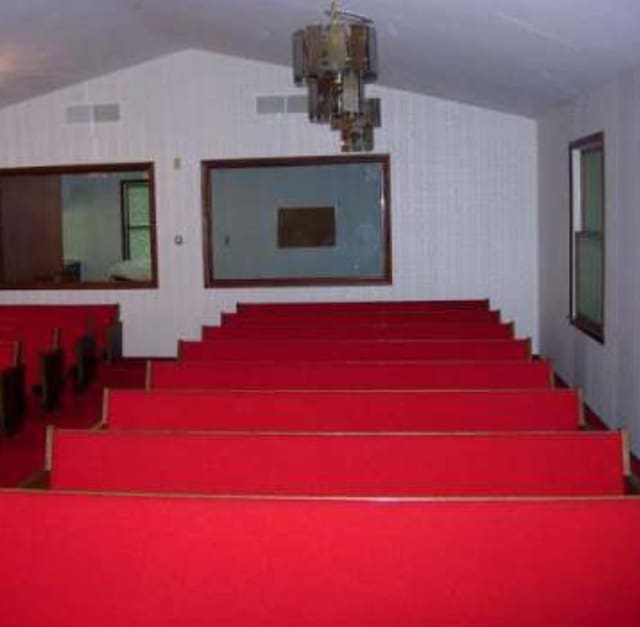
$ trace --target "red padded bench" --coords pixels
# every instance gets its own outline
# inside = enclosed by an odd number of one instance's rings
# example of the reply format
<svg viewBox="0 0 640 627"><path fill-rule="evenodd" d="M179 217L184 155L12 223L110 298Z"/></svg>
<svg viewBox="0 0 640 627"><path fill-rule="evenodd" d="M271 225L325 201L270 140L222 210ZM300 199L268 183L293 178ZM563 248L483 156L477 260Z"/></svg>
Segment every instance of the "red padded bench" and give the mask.
<svg viewBox="0 0 640 627"><path fill-rule="evenodd" d="M7 306L0 310L0 323L9 326L27 328L42 328L48 332L55 329L56 333L55 347L62 350L64 358L64 371L72 376L74 383L78 389L85 387L88 382L91 371L91 362L95 360L95 351L90 334L89 321L86 315L73 309L66 312L60 312L58 306L32 305Z"/></svg>
<svg viewBox="0 0 640 627"><path fill-rule="evenodd" d="M463 309L484 310L489 310L489 299L479 300L442 300L420 301L369 301L319 302L237 303L237 313L244 313L254 312L269 313L320 313L335 312L339 313L362 312L393 311L430 313L443 310L447 311Z"/></svg>
<svg viewBox="0 0 640 627"><path fill-rule="evenodd" d="M108 357L118 357L110 353L119 350L121 355L121 348L118 344L121 328L119 304L111 303L109 304L51 304L29 305L0 305L0 319L4 316L37 316L50 318L57 322L59 326L66 321L73 321L81 324L89 329L96 343L98 349Z"/></svg>
<svg viewBox="0 0 640 627"><path fill-rule="evenodd" d="M31 324L43 324L60 329L59 344L65 355L65 366L72 374L77 389L83 389L88 385L94 374L98 355L105 355L112 360L117 353L121 354L121 329L119 319L119 306L112 304L97 305L87 304L48 304L46 305L8 305L0 306L0 320L27 321Z"/></svg>
<svg viewBox="0 0 640 627"><path fill-rule="evenodd" d="M286 325L294 326L309 325L323 326L330 324L358 325L363 324L429 324L437 322L451 322L500 323L500 315L498 311L479 309L456 309L430 312L406 312L382 311L360 312L328 312L324 313L315 311L309 312L263 312L256 309L234 314L224 313L220 316L224 326Z"/></svg>
<svg viewBox="0 0 640 627"><path fill-rule="evenodd" d="M255 339L221 339L202 341L178 341L178 358L182 361L199 361L214 360L237 361L265 360L270 361L292 359L315 361L328 360L333 361L343 359L357 361L369 360L392 361L431 360L510 360L531 358L530 340L440 340L411 341L391 340L387 341L367 340L358 341L344 340L302 340L298 341Z"/></svg>
<svg viewBox="0 0 640 627"><path fill-rule="evenodd" d="M636 627L640 622L640 598L634 584L640 558L640 502L637 498L452 500L386 500L225 498L43 493L14 491L0 493L1 527L0 552L7 567L0 569L0 611L3 627L48 626L178 625L185 627L208 625L421 626L562 627Z"/></svg>
<svg viewBox="0 0 640 627"><path fill-rule="evenodd" d="M103 406L103 423L115 429L160 429L274 431L322 431L326 432L381 431L409 432L414 431L575 430L584 423L581 393L570 389L554 389L459 391L342 391L336 390L304 391L155 390L136 390L115 389L106 391Z"/></svg>
<svg viewBox="0 0 640 627"><path fill-rule="evenodd" d="M625 494L624 475L629 466L623 459L626 450L620 432L556 432L448 434L307 434L60 430L50 428L50 486L54 489L109 491L176 492L234 495L376 496L564 496Z"/></svg>
<svg viewBox="0 0 640 627"><path fill-rule="evenodd" d="M59 346L59 330L44 322L34 323L34 322L11 326L0 326L0 341L7 342L19 341L22 348L25 386L28 392L36 391L39 395L43 406L45 410L51 410L58 406L64 382L64 355L62 350Z"/></svg>
<svg viewBox="0 0 640 627"><path fill-rule="evenodd" d="M227 326L219 327L207 326L203 327L203 339L236 338L248 338L292 339L300 340L305 339L320 340L339 339L362 340L381 339L428 340L461 339L510 339L514 337L514 324L460 322L437 322L439 323L421 324L386 325L382 324L356 325L295 326L262 325L239 327Z"/></svg>
<svg viewBox="0 0 640 627"><path fill-rule="evenodd" d="M147 388L212 388L255 389L263 388L282 389L404 389L535 388L553 386L553 371L546 361L514 361L472 362L318 362L235 362L229 363L148 361Z"/></svg>

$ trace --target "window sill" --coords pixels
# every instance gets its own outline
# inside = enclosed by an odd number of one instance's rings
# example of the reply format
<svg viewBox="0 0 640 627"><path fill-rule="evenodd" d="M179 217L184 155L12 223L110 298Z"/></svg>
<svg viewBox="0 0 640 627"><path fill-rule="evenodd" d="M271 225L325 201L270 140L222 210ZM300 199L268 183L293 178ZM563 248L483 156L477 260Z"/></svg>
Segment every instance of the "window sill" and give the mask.
<svg viewBox="0 0 640 627"><path fill-rule="evenodd" d="M571 318L570 321L571 325L599 343L604 345L604 330L603 325L595 323L588 319L581 317Z"/></svg>

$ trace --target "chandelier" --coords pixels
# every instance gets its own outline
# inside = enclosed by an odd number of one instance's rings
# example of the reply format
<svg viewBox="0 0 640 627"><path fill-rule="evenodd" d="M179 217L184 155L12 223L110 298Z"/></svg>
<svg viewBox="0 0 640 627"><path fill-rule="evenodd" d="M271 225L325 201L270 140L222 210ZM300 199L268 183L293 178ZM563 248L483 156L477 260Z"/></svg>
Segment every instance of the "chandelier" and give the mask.
<svg viewBox="0 0 640 627"><path fill-rule="evenodd" d="M329 24L314 24L293 33L293 63L294 83L298 86L307 86L309 119L313 122L329 124L332 129L340 132L342 152L371 151L374 146L373 129L380 126L380 100L376 98L365 98L365 84L377 80L377 57L376 32L370 19L350 12L337 10L337 2L333 0L330 10L325 12L329 17Z"/></svg>

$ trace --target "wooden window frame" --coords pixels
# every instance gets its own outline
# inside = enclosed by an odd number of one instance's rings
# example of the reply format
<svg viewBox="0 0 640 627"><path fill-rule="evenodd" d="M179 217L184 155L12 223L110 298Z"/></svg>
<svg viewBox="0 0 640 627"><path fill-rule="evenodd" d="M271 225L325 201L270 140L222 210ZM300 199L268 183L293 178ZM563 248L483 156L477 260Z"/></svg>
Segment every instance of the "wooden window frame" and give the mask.
<svg viewBox="0 0 640 627"><path fill-rule="evenodd" d="M239 159L207 160L201 161L203 251L205 288L267 287L278 286L331 286L354 285L387 285L392 283L392 258L390 204L390 158L388 154L354 154L351 155L282 157ZM374 278L364 277L292 277L232 279L216 278L213 265L213 258L211 228L214 221L214 212L211 203L211 185L209 173L214 168L246 168L269 167L312 166L347 164L353 163L378 164L382 167L382 192L380 202L380 214L382 258L382 273Z"/></svg>
<svg viewBox="0 0 640 627"><path fill-rule="evenodd" d="M605 279L606 259L606 211L605 150L604 131L596 133L577 139L569 144L570 213L569 245L570 257L569 307L569 320L574 327L600 343L604 344L606 277ZM601 177L601 192L602 222L601 232L602 250L602 281L600 299L601 306L600 321L596 321L580 314L577 309L577 304L580 300L577 294L579 287L579 260L577 253L576 241L577 237L589 237L589 232L576 230L574 220L574 167L573 156L577 150L580 155L595 150L602 152ZM580 183L581 189L580 214L582 225L586 221L584 197L585 197L586 182L583 169L583 164L581 160L580 169Z"/></svg>
<svg viewBox="0 0 640 627"><path fill-rule="evenodd" d="M122 163L100 163L18 167L12 168L0 168L0 181L3 176L70 175L100 173L113 173L133 171L143 171L147 173L145 181L149 184L150 200L149 212L151 245L151 266L152 272L151 279L147 281L95 281L61 282L60 283L35 281L10 283L0 282L0 291L7 290L117 290L142 289L156 289L158 284L157 234L155 202L155 170L153 162L126 162Z"/></svg>

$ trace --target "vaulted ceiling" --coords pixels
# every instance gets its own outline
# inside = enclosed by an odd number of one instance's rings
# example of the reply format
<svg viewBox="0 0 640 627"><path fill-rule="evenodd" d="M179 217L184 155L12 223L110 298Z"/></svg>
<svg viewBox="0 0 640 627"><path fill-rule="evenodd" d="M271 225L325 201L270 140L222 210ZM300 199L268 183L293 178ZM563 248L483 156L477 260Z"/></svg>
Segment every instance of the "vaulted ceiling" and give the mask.
<svg viewBox="0 0 640 627"><path fill-rule="evenodd" d="M640 0L343 0L339 6L372 17L379 32L380 84L534 117L555 105L570 100L623 71L640 65ZM0 107L147 60L184 49L202 49L289 66L292 33L296 29L321 20L330 0L1 0L0 5Z"/></svg>

